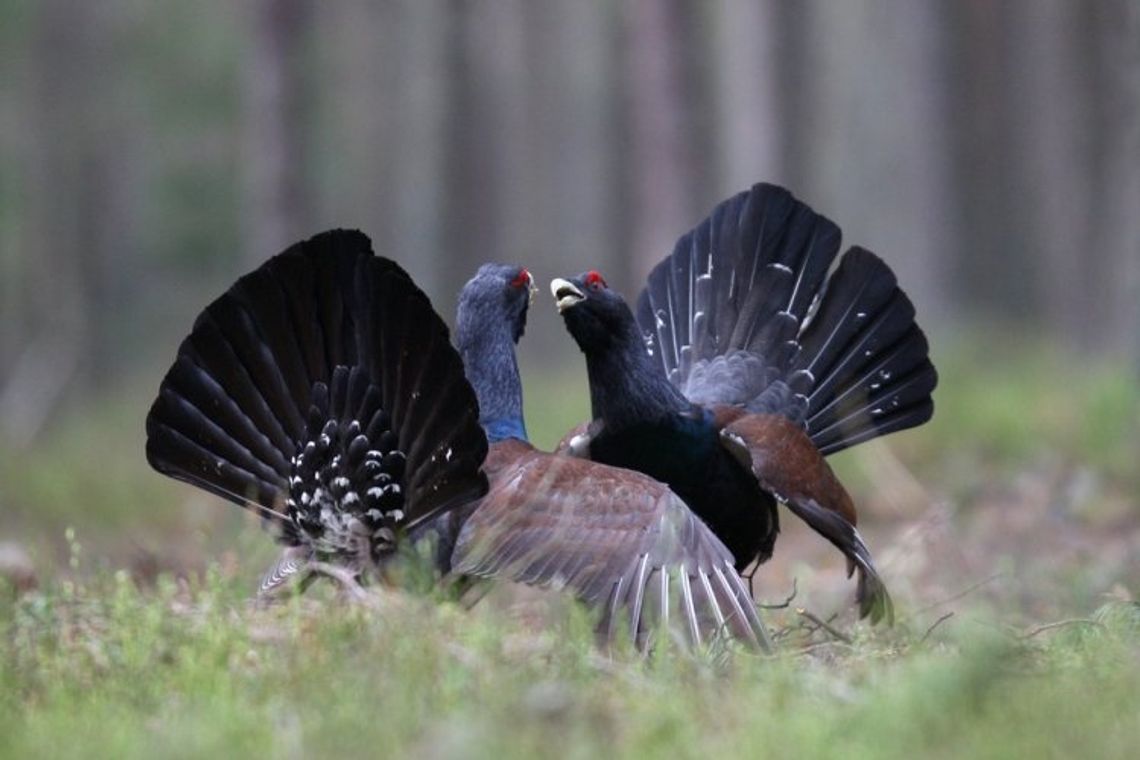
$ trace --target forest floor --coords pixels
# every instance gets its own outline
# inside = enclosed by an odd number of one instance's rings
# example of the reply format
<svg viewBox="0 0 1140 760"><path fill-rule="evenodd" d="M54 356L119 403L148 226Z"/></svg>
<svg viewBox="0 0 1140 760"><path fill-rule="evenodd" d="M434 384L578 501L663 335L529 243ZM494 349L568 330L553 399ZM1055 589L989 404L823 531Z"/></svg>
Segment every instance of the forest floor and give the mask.
<svg viewBox="0 0 1140 760"><path fill-rule="evenodd" d="M779 643L775 655L760 657L718 648L692 655L667 646L650 658L595 648L585 613L558 596L502 587L471 609L410 593L381 591L369 605L349 604L326 587L268 610L249 604L250 591L276 549L269 536L239 509L149 472L142 457L142 420L151 389L142 386L74 411L31 450L0 453L0 756L320 756L341 753L418 757L651 756L1033 756L1132 757L1140 740L1140 384L1133 369L1084 365L1022 346L963 344L939 355L941 379L933 423L838 455L834 464L859 505L862 528L895 598L899 616L893 628L856 622L841 556L785 513L775 558L756 575L756 597L779 606L763 612ZM549 445L587 409L579 380L528 372L528 421L539 444Z"/></svg>

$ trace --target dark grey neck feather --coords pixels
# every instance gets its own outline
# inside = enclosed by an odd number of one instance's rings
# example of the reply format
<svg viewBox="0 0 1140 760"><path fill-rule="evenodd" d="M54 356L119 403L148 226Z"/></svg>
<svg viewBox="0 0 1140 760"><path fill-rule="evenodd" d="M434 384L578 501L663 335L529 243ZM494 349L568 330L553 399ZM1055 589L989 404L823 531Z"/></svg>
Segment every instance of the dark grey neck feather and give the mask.
<svg viewBox="0 0 1140 760"><path fill-rule="evenodd" d="M480 422L488 433L516 423L524 438L522 389L511 325L506 319L484 319L461 306L457 323L456 340L468 380L475 390L480 410Z"/></svg>
<svg viewBox="0 0 1140 760"><path fill-rule="evenodd" d="M614 430L639 422L690 411L692 405L668 380L649 355L636 323L631 315L607 345L586 352L593 418L604 420L607 429Z"/></svg>

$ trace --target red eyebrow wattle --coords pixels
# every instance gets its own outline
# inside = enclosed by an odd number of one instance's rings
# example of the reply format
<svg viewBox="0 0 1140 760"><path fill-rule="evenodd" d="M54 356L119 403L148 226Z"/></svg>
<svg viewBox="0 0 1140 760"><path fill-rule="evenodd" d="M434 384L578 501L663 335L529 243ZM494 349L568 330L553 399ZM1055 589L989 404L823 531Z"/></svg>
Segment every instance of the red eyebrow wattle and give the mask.
<svg viewBox="0 0 1140 760"><path fill-rule="evenodd" d="M585 280L585 284L589 286L599 284L604 287L606 286L605 280L597 270L590 270L586 275Z"/></svg>
<svg viewBox="0 0 1140 760"><path fill-rule="evenodd" d="M523 287L530 281L530 275L527 269L523 268L515 278L510 283L511 286L516 288Z"/></svg>

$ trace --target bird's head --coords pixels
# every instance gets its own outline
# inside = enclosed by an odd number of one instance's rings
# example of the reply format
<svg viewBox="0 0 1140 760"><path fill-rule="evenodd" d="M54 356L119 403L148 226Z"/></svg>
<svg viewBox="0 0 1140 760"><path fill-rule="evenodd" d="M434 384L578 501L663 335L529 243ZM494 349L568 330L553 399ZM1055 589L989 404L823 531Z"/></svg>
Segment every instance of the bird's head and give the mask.
<svg viewBox="0 0 1140 760"><path fill-rule="evenodd" d="M512 340L516 343L521 339L525 330L528 308L537 290L531 275L525 268L510 265L494 264L484 264L466 284L460 295L457 319L459 332L474 335L486 332L491 325L510 324Z"/></svg>
<svg viewBox="0 0 1140 760"><path fill-rule="evenodd" d="M551 282L551 292L568 330L583 351L589 354L592 350L604 348L625 335L633 321L632 313L621 295L609 288L601 274L594 269L579 276L567 279L557 278Z"/></svg>

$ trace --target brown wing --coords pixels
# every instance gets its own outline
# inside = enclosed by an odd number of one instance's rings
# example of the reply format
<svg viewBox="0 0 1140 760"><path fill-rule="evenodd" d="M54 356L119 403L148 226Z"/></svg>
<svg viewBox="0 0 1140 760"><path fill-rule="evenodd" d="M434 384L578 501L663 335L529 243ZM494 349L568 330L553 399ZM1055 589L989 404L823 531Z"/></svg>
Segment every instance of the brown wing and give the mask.
<svg viewBox="0 0 1140 760"><path fill-rule="evenodd" d="M624 620L637 646L645 646L652 631L664 631L673 619L682 621L690 642L699 644L725 632L755 648L770 650L769 639L748 591L733 568L732 554L668 487L638 473L565 456L546 454L528 448L514 464L491 473L491 490L464 525L453 556L453 570L463 574L505 577L534 586L567 588L603 614L599 628L610 640L619 635Z"/></svg>
<svg viewBox="0 0 1140 760"><path fill-rule="evenodd" d="M875 624L885 617L890 625L894 618L893 603L882 580L874 566L870 551L856 529L856 515L853 502L821 454L800 426L779 415L744 414L725 424L721 433L723 442L755 475L763 488L773 494L795 514L844 553L848 560L848 575L859 568L857 599L862 617L870 616Z"/></svg>

